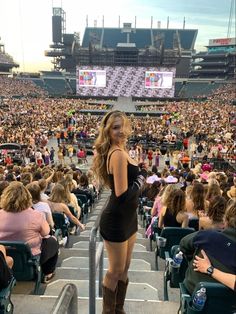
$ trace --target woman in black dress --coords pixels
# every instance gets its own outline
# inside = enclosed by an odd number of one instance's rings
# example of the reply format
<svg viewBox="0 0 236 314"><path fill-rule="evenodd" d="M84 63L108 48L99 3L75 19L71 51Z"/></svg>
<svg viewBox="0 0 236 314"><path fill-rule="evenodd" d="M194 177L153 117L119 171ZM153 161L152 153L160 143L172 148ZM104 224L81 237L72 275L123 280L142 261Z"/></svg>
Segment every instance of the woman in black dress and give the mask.
<svg viewBox="0 0 236 314"><path fill-rule="evenodd" d="M103 282L103 313L125 313L123 308L128 282L127 274L136 237L137 227L137 212L139 191L143 184L147 175L146 165L143 165L141 171L134 159L131 158L126 150L126 142L131 130L129 122L125 114L119 111L110 111L103 119L101 123L99 135L95 143L96 153L93 166L94 171L100 182L111 189L111 195L107 204L101 216L100 225L100 230L107 251L109 263L109 267Z"/></svg>

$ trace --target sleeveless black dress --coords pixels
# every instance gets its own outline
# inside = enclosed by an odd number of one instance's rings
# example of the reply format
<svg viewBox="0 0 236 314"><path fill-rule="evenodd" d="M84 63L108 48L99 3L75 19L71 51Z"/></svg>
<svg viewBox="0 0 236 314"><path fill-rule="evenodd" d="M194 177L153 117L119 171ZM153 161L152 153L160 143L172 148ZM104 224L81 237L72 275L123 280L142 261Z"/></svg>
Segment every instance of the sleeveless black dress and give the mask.
<svg viewBox="0 0 236 314"><path fill-rule="evenodd" d="M133 234L137 232L137 217L138 197L137 193L127 200L120 199L120 197L116 197L114 189L114 179L112 174L109 174L111 190L111 194L110 198L106 207L102 213L100 223L100 232L103 238L104 239L111 242L123 242L129 239ZM137 177L139 173L139 169L138 166L128 163L128 186L132 186L133 182Z"/></svg>
<svg viewBox="0 0 236 314"><path fill-rule="evenodd" d="M182 224L180 223L176 220L176 216L173 216L168 208L167 208L164 216L163 217L163 222L165 227L181 227Z"/></svg>

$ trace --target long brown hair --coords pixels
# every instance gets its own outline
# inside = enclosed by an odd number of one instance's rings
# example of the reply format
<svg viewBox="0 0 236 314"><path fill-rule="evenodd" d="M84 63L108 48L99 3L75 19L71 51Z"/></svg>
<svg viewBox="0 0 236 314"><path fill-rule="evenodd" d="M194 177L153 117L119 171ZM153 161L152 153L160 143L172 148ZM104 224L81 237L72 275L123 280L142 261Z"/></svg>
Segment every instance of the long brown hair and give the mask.
<svg viewBox="0 0 236 314"><path fill-rule="evenodd" d="M95 142L96 155L94 156L92 169L95 175L98 179L100 183L104 185L109 187L109 177L106 164L108 153L111 146L110 130L114 121L117 117L121 118L123 122L125 136L129 136L131 132L131 129L129 121L127 117L123 112L119 111L113 111L115 112L110 112L102 119L101 124L99 130L99 134Z"/></svg>
<svg viewBox="0 0 236 314"><path fill-rule="evenodd" d="M213 222L222 222L226 209L226 203L227 203L224 197L217 195L219 196L216 196L212 199L211 200L209 204L208 213L209 218L212 219Z"/></svg>
<svg viewBox="0 0 236 314"><path fill-rule="evenodd" d="M205 211L205 198L204 185L201 183L194 183L192 191L190 195L190 197L193 203L193 209L195 212L200 211Z"/></svg>
<svg viewBox="0 0 236 314"><path fill-rule="evenodd" d="M171 213L175 216L181 211L184 211L185 209L186 202L186 198L185 194L182 190L178 189L171 192L170 197L169 204L167 204L167 206Z"/></svg>

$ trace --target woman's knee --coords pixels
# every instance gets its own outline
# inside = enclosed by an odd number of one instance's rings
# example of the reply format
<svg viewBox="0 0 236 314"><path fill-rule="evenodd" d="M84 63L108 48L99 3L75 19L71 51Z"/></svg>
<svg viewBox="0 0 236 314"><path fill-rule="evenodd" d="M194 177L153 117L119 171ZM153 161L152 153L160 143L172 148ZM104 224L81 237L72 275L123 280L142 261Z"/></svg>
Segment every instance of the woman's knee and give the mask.
<svg viewBox="0 0 236 314"><path fill-rule="evenodd" d="M118 268L120 269L116 268L118 269L111 269L107 272L106 276L111 279L117 281L118 281L123 274L124 273L124 269L122 268L123 269Z"/></svg>

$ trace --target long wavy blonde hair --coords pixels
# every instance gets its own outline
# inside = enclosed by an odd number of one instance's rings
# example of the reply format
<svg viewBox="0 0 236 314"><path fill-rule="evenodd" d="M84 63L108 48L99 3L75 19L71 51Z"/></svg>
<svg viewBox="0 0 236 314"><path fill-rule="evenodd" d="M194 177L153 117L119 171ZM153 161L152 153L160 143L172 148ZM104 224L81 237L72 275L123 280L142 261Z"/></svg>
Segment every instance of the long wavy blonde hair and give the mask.
<svg viewBox="0 0 236 314"><path fill-rule="evenodd" d="M109 150L111 146L110 130L114 122L117 117L121 118L123 123L123 132L126 137L130 136L131 132L131 128L130 123L127 117L124 112L118 111L111 111L105 115L101 122L99 130L99 134L95 142L95 147L96 153L93 160L93 164L92 169L94 172L95 176L99 181L102 186L104 185L108 187L110 186L109 177L107 170L106 163Z"/></svg>

